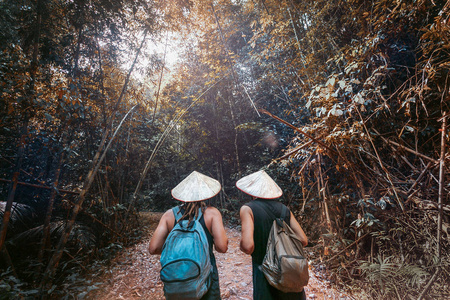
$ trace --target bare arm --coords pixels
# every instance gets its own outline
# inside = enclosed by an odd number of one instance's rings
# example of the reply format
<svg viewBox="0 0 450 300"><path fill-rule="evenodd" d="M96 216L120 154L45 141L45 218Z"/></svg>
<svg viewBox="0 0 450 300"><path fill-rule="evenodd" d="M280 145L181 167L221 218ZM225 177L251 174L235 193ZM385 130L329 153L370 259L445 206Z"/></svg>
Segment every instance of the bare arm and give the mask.
<svg viewBox="0 0 450 300"><path fill-rule="evenodd" d="M249 206L243 205L240 210L241 228L241 235L240 248L244 253L248 254L252 254L254 250L254 240L253 236L254 230L254 222L252 210Z"/></svg>
<svg viewBox="0 0 450 300"><path fill-rule="evenodd" d="M303 245L304 246L308 245L308 241L307 237L302 228L292 213L291 211L290 220L290 226L299 238Z"/></svg>
<svg viewBox="0 0 450 300"><path fill-rule="evenodd" d="M175 218L172 209L166 211L161 218L159 223L150 241L149 246L149 252L153 255L157 254L161 254L164 243L168 235L173 227L175 222Z"/></svg>
<svg viewBox="0 0 450 300"><path fill-rule="evenodd" d="M205 211L205 222L210 232L213 237L215 250L221 253L225 253L228 248L228 238L226 235L225 229L223 224L222 217L220 211L216 208L212 207L208 207Z"/></svg>

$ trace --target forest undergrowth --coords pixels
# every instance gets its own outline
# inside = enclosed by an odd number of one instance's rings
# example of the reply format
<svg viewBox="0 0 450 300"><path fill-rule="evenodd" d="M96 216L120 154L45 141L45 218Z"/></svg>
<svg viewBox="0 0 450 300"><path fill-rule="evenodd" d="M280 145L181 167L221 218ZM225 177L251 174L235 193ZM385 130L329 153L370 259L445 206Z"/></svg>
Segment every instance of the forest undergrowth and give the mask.
<svg viewBox="0 0 450 300"><path fill-rule="evenodd" d="M237 220L236 212L246 200L240 197L234 183L243 176L264 168L285 192L281 200L293 211L311 240L311 265L333 285L366 295L368 299L449 299L450 171L449 136L450 98L450 0L266 0L262 1L208 0L126 0L120 1L4 0L0 2L0 154L0 295L9 298L83 296L99 287L93 278L86 282L86 274L97 275L121 252L147 238L138 225L137 211L161 211L175 205L169 191L194 169L220 181L223 190L210 203L221 209L226 220Z"/></svg>
<svg viewBox="0 0 450 300"><path fill-rule="evenodd" d="M123 250L113 261L110 266L102 270L102 275L96 277L96 289L86 294L87 299L97 299L101 300L112 299L141 299L164 300L163 285L159 277L160 264L158 255L151 256L148 252L148 243L162 213L140 212L141 224L144 234L142 241ZM240 233L239 226L235 221L225 220L227 235L229 239L229 245L227 253L215 253L218 268L222 299L237 300L252 300L251 256L245 254L239 250ZM351 295L342 290L339 290L332 284L323 271L315 271L313 266L310 271L310 280L308 285L305 289L308 299L315 300L341 300L362 299Z"/></svg>
<svg viewBox="0 0 450 300"><path fill-rule="evenodd" d="M308 226L308 218L302 218L301 222L311 236L310 245L305 248L309 258L311 279L306 290L308 299L335 299L339 300L350 299L366 300L373 299L414 299L423 292L425 279L430 278L431 272L435 267L436 262L428 261L433 259L434 253L426 244L428 239L434 239L432 227L433 219L427 223L410 215L405 215L401 218L389 216L382 222L395 221L396 230L387 233L365 235L343 248L346 241L339 240L326 235L320 235L318 239L313 238L320 229ZM162 213L141 212L140 227L143 233L141 241L120 250L109 264L96 270L97 275L87 274L88 285L82 285L78 287L88 299L109 299L118 297L122 299L163 299L162 284L159 278L159 256L151 256L148 252L148 243ZM229 242L229 251L225 254L216 253L221 283L222 299L251 299L252 288L251 277L251 259L239 250L240 227L236 217L225 221ZM448 299L448 268L443 267L442 273L434 283L434 287L428 290L424 299ZM378 253L376 257L369 256L374 253ZM444 255L444 260L448 260L448 255ZM357 254L360 259L354 259ZM430 267L423 267L428 263Z"/></svg>

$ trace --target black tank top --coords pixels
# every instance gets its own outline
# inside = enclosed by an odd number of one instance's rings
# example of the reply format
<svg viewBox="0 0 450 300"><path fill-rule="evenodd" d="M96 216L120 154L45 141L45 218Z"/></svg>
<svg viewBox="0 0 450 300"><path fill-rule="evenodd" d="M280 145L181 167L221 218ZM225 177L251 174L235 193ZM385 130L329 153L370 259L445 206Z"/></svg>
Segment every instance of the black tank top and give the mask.
<svg viewBox="0 0 450 300"><path fill-rule="evenodd" d="M251 208L253 213L254 221L254 235L253 233L255 247L252 256L252 262L261 265L266 253L267 244L269 235L274 219L265 211L263 207L255 203L256 202L265 206L277 217L282 217L282 212L283 204L277 200L259 200L257 199L245 204ZM290 224L290 212L287 217L284 219L287 224Z"/></svg>

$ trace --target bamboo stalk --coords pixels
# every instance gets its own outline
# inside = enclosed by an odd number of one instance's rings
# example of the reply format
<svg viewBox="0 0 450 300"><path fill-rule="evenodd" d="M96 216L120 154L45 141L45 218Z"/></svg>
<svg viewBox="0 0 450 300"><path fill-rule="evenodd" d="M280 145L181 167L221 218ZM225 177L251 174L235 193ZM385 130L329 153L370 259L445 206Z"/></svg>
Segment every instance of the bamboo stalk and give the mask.
<svg viewBox="0 0 450 300"><path fill-rule="evenodd" d="M104 223L100 220L84 209L82 209L81 212L92 219L93 221L98 223L104 227L118 236L123 237L123 235L112 228L106 224ZM77 205L73 202L69 200L66 200L73 206Z"/></svg>
<svg viewBox="0 0 450 300"><path fill-rule="evenodd" d="M423 154L416 151L405 146L395 142L387 139L382 136L379 132L374 129L372 129L378 136L382 138L383 142L384 140L385 142L393 145L399 147L399 148L416 155L418 156L434 163L437 164L440 162Z"/></svg>
<svg viewBox="0 0 450 300"><path fill-rule="evenodd" d="M240 159L239 155L238 146L237 141L238 143L238 131L232 104L230 100L230 97L228 97L228 101L227 101L230 108L230 112L234 129L235 136L234 141L235 154L238 173L239 179L242 175L242 172L240 163Z"/></svg>
<svg viewBox="0 0 450 300"><path fill-rule="evenodd" d="M156 155L156 154L168 135L185 114L189 111L189 109L195 105L201 98L205 94L212 88L221 81L228 75L226 73L225 75L209 87L203 92L186 108L178 113L171 121L161 136L151 154L141 174L141 176L130 201L125 218L125 222L127 221L130 212L137 198L137 195L141 188L144 180L147 174L150 169L151 162L152 162Z"/></svg>
<svg viewBox="0 0 450 300"><path fill-rule="evenodd" d="M74 225L77 216L82 207L85 197L106 154L106 153L114 138L124 121L130 113L137 105L130 109L130 110L121 121L106 148L104 149L103 154L99 160L99 157L110 131L116 110L122 101L125 94L130 77L138 58L140 52L144 44L149 29L145 29L143 38L126 78L120 95L114 107L102 137L100 144L92 162L91 168L84 182L83 187L75 206L72 211L72 215L66 226L63 234L59 242L56 250L49 262L40 284L40 290L42 291L46 289L47 285L51 284L51 279L62 256L64 248Z"/></svg>
<svg viewBox="0 0 450 300"><path fill-rule="evenodd" d="M280 157L275 160L281 160L286 158L294 154L300 150L312 144L314 142L311 140L306 143L297 147L291 151Z"/></svg>
<svg viewBox="0 0 450 300"><path fill-rule="evenodd" d="M422 209L425 210L439 210L439 206L437 202L432 201L428 200L423 200L419 198L415 197L412 197L411 200L412 201ZM442 204L441 206L443 211L447 212L445 213L450 213L450 205Z"/></svg>
<svg viewBox="0 0 450 300"><path fill-rule="evenodd" d="M382 161L374 144L370 134L366 126L363 118L358 108L355 106L357 112L362 122L362 124L365 130L371 144L375 153L379 164L382 170L384 171L387 178L392 187L392 189L396 198L397 202L399 205L402 211L405 211L404 206L402 201L398 195L395 187L391 178L390 174L384 165Z"/></svg>
<svg viewBox="0 0 450 300"><path fill-rule="evenodd" d="M415 166L412 165L407 158L402 155L400 157L412 170L417 172L417 168L416 170Z"/></svg>
<svg viewBox="0 0 450 300"><path fill-rule="evenodd" d="M302 214L304 211L304 210L306 203L308 197L311 192L312 188L310 189L308 189L308 191L307 195L305 195L304 178L303 173L302 173L304 169L309 162L313 155L312 153L311 153L308 158L304 161L302 166L300 170L297 174L301 175L302 181L302 186L301 184L302 190L303 202L301 210Z"/></svg>
<svg viewBox="0 0 450 300"><path fill-rule="evenodd" d="M440 262L441 256L441 251L442 245L441 241L442 235L442 223L443 207L442 209L443 201L444 177L445 176L444 172L445 164L445 153L446 123L446 112L443 113L444 116L442 120L441 137L441 150L440 157L439 180L438 204L438 217L437 240L438 244L437 251L437 256Z"/></svg>
<svg viewBox="0 0 450 300"><path fill-rule="evenodd" d="M136 105L130 109L130 110L125 116L120 123L117 128L110 140L101 157L96 164L93 169L91 169L86 179L78 200L75 204L72 213L71 217L67 224L59 242L56 250L49 262L41 282L40 287L41 291L46 289L46 286L50 283L52 283L48 281L51 279L62 256L65 245L67 242L75 222L76 217L82 208L82 204L88 191L103 160L111 144L124 121L131 112L137 105ZM95 156L98 157L102 147L102 142Z"/></svg>
<svg viewBox="0 0 450 300"><path fill-rule="evenodd" d="M437 277L440 272L441 268L439 267L437 267L437 268L429 281L422 292L419 296L418 299L419 300L423 299L425 295L431 287L434 282L437 278Z"/></svg>
<svg viewBox="0 0 450 300"><path fill-rule="evenodd" d="M163 63L159 79L158 86L156 94L155 105L151 124L155 123L154 122L155 117L157 109L160 92L163 76L164 71L166 62L166 58L168 41L168 31L166 35L166 39L163 57Z"/></svg>
<svg viewBox="0 0 450 300"><path fill-rule="evenodd" d="M323 201L325 214L328 228L329 231L332 232L332 228L331 221L329 213L328 205L327 200L326 188L326 184L324 184L322 170L321 156L319 152L318 157L318 164L320 185L319 196L322 191L322 193Z"/></svg>
<svg viewBox="0 0 450 300"><path fill-rule="evenodd" d="M54 187L52 187L41 185L28 183L24 182L19 182L18 180L17 184L19 185L37 188L45 189L50 190L54 189ZM58 192L63 193L71 194L75 195L79 195L79 192L71 191L63 189L56 189ZM11 181L13 180L1 179L0 177L0 182L9 183L13 182Z"/></svg>
<svg viewBox="0 0 450 300"><path fill-rule="evenodd" d="M12 177L11 184L8 194L5 208L2 221L0 233L0 252L3 247L5 242L10 218L11 214L11 211L18 183L18 178L20 174L20 171L24 154L25 143L25 139L27 134L28 118L26 117L21 130L22 131L20 141L16 165L16 168L14 172Z"/></svg>
<svg viewBox="0 0 450 300"><path fill-rule="evenodd" d="M216 161L216 170L217 178L220 183L222 187L224 186L223 165L223 154L219 151L218 150L214 156ZM241 177L241 173L239 161L239 157L237 154L237 134L236 125L234 119L234 115L232 114L233 118L233 122L235 130L235 143L237 160L238 171L239 177ZM223 188L221 193L219 193L219 197L220 207L222 208L224 207L225 199L223 191ZM214 123L214 131L216 136L216 140L219 140L220 136L217 123ZM217 112L216 108L215 101L212 101L212 105L214 117L217 118ZM229 100L228 102L231 108L231 104Z"/></svg>
<svg viewBox="0 0 450 300"><path fill-rule="evenodd" d="M53 186L55 187L52 191L50 196L46 214L43 227L43 236L38 254L38 263L39 261L37 273L39 274L42 268L42 264L44 257L45 250L49 247L50 241L50 223L53 210L54 202L57 192L56 188L58 184L62 164L64 160L64 151L65 150L61 151L58 163L58 166L55 173L54 178Z"/></svg>
<svg viewBox="0 0 450 300"><path fill-rule="evenodd" d="M420 181L422 179L426 172L429 168L431 166L432 162L429 162L425 168L421 173L419 176L410 188L406 193L408 196ZM408 198L410 197L409 195Z"/></svg>
<svg viewBox="0 0 450 300"><path fill-rule="evenodd" d="M290 24L291 22L292 26L295 36L298 48L298 50L302 49L297 32L292 16L291 12L289 8L287 8L287 10L289 14L290 20ZM303 55L300 55L300 60L303 66L304 70L307 70L307 67L306 67ZM307 87L310 88L310 79L307 73L305 72L306 77L308 82L307 83ZM303 83L303 80L299 77L297 73L296 74Z"/></svg>
<svg viewBox="0 0 450 300"><path fill-rule="evenodd" d="M360 237L352 243L344 248L344 249L340 251L332 257L323 262L324 263L326 263L334 259L340 255L345 251L357 243L362 239L368 235L370 233L367 233Z"/></svg>
<svg viewBox="0 0 450 300"><path fill-rule="evenodd" d="M13 173L12 183L8 193L7 200L0 230L0 252L3 247L6 239L7 231L11 214L11 210L13 203L20 173L24 152L25 144L25 140L28 134L29 111L27 106L30 100L23 102L22 109L25 109L24 116L24 120L21 129L21 135L19 145L16 168ZM37 97L34 91L39 61L39 45L42 22L43 0L37 0L36 3L37 12L36 19L36 29L33 35L33 49L30 68L30 80L28 88L26 90L27 97L24 98L29 99Z"/></svg>
<svg viewBox="0 0 450 300"><path fill-rule="evenodd" d="M223 46L226 51L224 51L225 56L227 56L230 67L234 81L242 87L252 106L255 110L258 115L258 117L260 116L259 112L254 102L251 98L245 86L239 82L236 78L237 77L235 74L234 65L232 64L232 60L229 54L230 52L234 52L228 48L225 42L225 40L223 32L219 22L218 17L215 11L214 5L211 1L211 7L218 29L222 42Z"/></svg>
<svg viewBox="0 0 450 300"><path fill-rule="evenodd" d="M393 141L389 140L386 139L387 142L404 150L414 154L420 157L430 161L436 164L440 163L436 160L425 155L407 147L403 145L401 145Z"/></svg>
<svg viewBox="0 0 450 300"><path fill-rule="evenodd" d="M439 175L439 182L438 205L438 217L437 240L438 246L437 244L436 254L438 258L439 264L441 261L441 253L442 223L442 214L443 210L442 206L443 198L444 173L445 161L445 148L446 126L446 114L444 111L443 114L441 132L441 148L439 164L440 164ZM418 298L418 300L422 299L431 287L437 278L441 270L440 264L438 265L433 275Z"/></svg>
<svg viewBox="0 0 450 300"><path fill-rule="evenodd" d="M312 140L318 144L322 146L336 154L338 154L338 152L327 145L321 141L306 133L302 130L300 128L296 127L288 122L276 116L264 109L259 109L259 111L270 116L271 117L277 120L291 128L300 133L304 135Z"/></svg>

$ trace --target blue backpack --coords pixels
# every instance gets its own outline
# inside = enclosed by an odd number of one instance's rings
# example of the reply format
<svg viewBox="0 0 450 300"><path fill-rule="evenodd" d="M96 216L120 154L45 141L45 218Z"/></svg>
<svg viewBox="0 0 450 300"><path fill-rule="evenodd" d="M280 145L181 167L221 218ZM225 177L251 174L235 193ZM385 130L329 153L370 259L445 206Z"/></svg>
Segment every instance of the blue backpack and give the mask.
<svg viewBox="0 0 450 300"><path fill-rule="evenodd" d="M160 277L164 284L164 292L166 299L199 299L206 294L210 286L210 275L212 271L212 266L210 261L209 246L208 240L205 232L199 220L203 214L200 208L197 217L189 225L189 220L185 220L179 221L182 215L178 206L172 209L176 220L176 224L168 236L163 246L162 253L160 258L161 266Z"/></svg>

